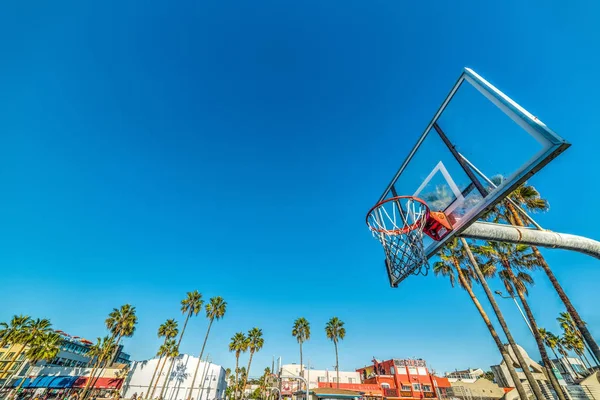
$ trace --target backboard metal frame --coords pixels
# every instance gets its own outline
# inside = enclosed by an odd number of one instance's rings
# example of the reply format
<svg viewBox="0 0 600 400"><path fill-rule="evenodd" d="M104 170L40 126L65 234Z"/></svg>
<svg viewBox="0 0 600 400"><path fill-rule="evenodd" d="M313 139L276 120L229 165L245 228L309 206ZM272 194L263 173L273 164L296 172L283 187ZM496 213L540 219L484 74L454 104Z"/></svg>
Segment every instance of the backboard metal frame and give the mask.
<svg viewBox="0 0 600 400"><path fill-rule="evenodd" d="M465 214L465 223L459 227L450 235L430 246L427 250L427 257L430 258L434 255L453 237L458 235L490 210L511 192L568 148L570 144L550 129L538 119L472 70L466 67L461 75L408 155L377 202L383 201L391 192L395 197L396 191L395 184L406 168L423 142L431 132L438 133L453 155L458 154L444 134L437 129L437 122L444 111L460 87L466 83L471 85L542 145L542 149L535 154L529 161L511 175L503 182L489 192L482 203ZM481 191L481 185L474 176L468 174L474 189ZM419 195L412 193L399 193L403 195ZM456 160L463 165L459 156Z"/></svg>

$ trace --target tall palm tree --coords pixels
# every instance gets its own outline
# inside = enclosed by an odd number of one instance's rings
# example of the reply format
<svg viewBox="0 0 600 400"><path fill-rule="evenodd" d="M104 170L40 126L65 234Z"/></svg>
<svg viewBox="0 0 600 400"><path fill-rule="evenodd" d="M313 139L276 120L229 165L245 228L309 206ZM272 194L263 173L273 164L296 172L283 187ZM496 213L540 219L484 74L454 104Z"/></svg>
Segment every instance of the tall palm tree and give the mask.
<svg viewBox="0 0 600 400"><path fill-rule="evenodd" d="M248 377L250 374L250 370L253 357L254 353L260 351L264 345L264 341L262 329L255 327L248 332L247 337L247 348L250 353L248 364L246 371L246 377L242 386L242 391L244 391L246 386Z"/></svg>
<svg viewBox="0 0 600 400"><path fill-rule="evenodd" d="M339 369L338 346L338 342L345 338L346 331L344 327L344 322L336 317L332 317L327 323L325 329L326 334L327 338L331 340L334 344L336 360L336 386L339 390Z"/></svg>
<svg viewBox="0 0 600 400"><path fill-rule="evenodd" d="M62 341L61 336L53 331L49 331L38 335L30 345L25 353L25 357L31 366L35 366L39 361L51 361L58 355ZM26 379L24 376L20 382L17 388L13 393L13 397L16 397L20 390Z"/></svg>
<svg viewBox="0 0 600 400"><path fill-rule="evenodd" d="M157 334L159 338L164 338L164 340L158 351L156 355L159 357L158 361L153 374L146 394L149 395L154 382L155 377L160 365L164 355L166 353L165 346L168 340L176 337L178 333L178 326L177 322L173 319L169 319L159 326Z"/></svg>
<svg viewBox="0 0 600 400"><path fill-rule="evenodd" d="M197 316L203 306L202 294L196 290L192 292L187 292L186 298L181 301L181 313L186 316L184 324L177 342L177 351L179 354L179 348L187 326L190 316ZM168 387L170 377L175 361L175 357L171 357L171 362L165 378L165 382L161 391L160 395L161 399Z"/></svg>
<svg viewBox="0 0 600 400"><path fill-rule="evenodd" d="M239 374L239 358L242 352L245 352L248 346L248 340L243 332L237 332L231 339L229 346L229 351L235 353L236 360L235 373L235 383L236 389L234 393L234 398L237 398L237 386L239 382L238 378Z"/></svg>
<svg viewBox="0 0 600 400"><path fill-rule="evenodd" d="M11 340L13 344L20 344L21 346L8 364L6 368L7 371L11 371L12 367L26 350L28 346L32 344L42 336L53 331L51 327L52 325L48 319L38 319L33 320L29 319L18 331L14 333ZM18 373L19 369L16 367L11 377Z"/></svg>
<svg viewBox="0 0 600 400"><path fill-rule="evenodd" d="M452 287L455 287L457 279L460 287L466 290L488 329L505 363L521 399L527 399L528 396L514 366L514 362L502 342L489 317L473 291L472 284L475 275L482 285L507 338L520 366L526 365L520 350L516 345L503 316L484 278L478 262L466 242L455 238L446 245L438 255L440 260L433 264L434 273L448 278ZM528 368L522 368L536 397L541 391ZM469 269L469 265L473 266L473 270Z"/></svg>
<svg viewBox="0 0 600 400"><path fill-rule="evenodd" d="M226 310L227 304L222 297L218 296L211 298L205 307L206 316L209 320L209 324L207 330L201 350L195 370L188 398L188 400L191 400L193 390L198 371L203 355L209 334L214 320L218 320L224 317Z"/></svg>
<svg viewBox="0 0 600 400"><path fill-rule="evenodd" d="M161 360L164 356L164 359L162 365L158 374L158 377L154 383L151 393L150 392L150 388L148 389L149 399L153 399L160 377L170 355L173 354L176 343L174 339L170 338L165 340L163 344L159 348L157 354ZM160 360L158 365L157 363L157 368L160 363Z"/></svg>
<svg viewBox="0 0 600 400"><path fill-rule="evenodd" d="M572 317L578 330L580 331L592 354L599 363L600 361L600 348L581 317L562 287L540 251L536 246L531 246L533 254L537 257L539 266L543 269L560 298L568 312ZM549 207L548 203L533 186L524 183L518 187L509 196L510 199L524 209L532 212L547 211ZM506 220L513 225L522 226L528 226L525 222L514 205L505 199L504 203L506 211ZM496 184L500 183L503 179L502 177L493 177L492 180Z"/></svg>
<svg viewBox="0 0 600 400"><path fill-rule="evenodd" d="M303 354L302 347L304 342L310 339L310 325L308 321L303 317L299 317L301 318L296 319L292 331L292 335L296 338L300 348L300 375L303 376Z"/></svg>
<svg viewBox="0 0 600 400"><path fill-rule="evenodd" d="M124 304L119 309L115 308L113 310L109 315L105 322L107 329L111 332L112 336L116 341L114 354L111 355L109 362L109 366L113 364L118 354L120 341L124 337L132 337L135 331L137 322L136 309L129 304Z"/></svg>
<svg viewBox="0 0 600 400"><path fill-rule="evenodd" d="M523 270L530 270L536 268L539 264L539 260L527 245L515 244L496 242L487 242L486 245L478 246L478 251L488 259L487 265L490 271L490 275L494 275L494 267L498 265L503 268L499 276L502 280L510 296L518 296L523 306L539 351L541 356L545 374L560 400L566 400L569 396L564 393L562 388L553 372L553 365L550 361L536 322L531 309L525 296L528 294L527 285L533 283L533 278ZM517 272L515 275L515 268Z"/></svg>

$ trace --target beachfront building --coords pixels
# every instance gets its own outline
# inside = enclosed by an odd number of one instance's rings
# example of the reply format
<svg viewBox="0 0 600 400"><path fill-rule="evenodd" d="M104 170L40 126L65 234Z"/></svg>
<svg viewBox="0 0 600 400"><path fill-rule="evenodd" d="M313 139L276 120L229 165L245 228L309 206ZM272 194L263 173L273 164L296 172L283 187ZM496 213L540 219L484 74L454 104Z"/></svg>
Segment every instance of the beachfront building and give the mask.
<svg viewBox="0 0 600 400"><path fill-rule="evenodd" d="M451 385L447 378L438 377L430 373L427 367L425 360L419 359L392 359L384 361L373 359L371 365L358 369L363 384L374 384L379 386L382 390L384 399L419 399L428 398L435 399L446 398Z"/></svg>
<svg viewBox="0 0 600 400"><path fill-rule="evenodd" d="M155 378L156 390L152 391L150 384L159 362L158 358L142 361L133 362L128 376L123 385L122 396L130 399L136 392L139 397L143 392L145 397L154 399L161 396L165 400L186 400L191 392L191 400L204 400L223 399L225 395L226 384L225 371L221 366L201 360L193 389L191 387L195 370L198 364L198 357L182 354L175 358L173 367L168 377L166 377L172 360L168 360L161 374L157 373ZM164 358L160 365L164 363Z"/></svg>

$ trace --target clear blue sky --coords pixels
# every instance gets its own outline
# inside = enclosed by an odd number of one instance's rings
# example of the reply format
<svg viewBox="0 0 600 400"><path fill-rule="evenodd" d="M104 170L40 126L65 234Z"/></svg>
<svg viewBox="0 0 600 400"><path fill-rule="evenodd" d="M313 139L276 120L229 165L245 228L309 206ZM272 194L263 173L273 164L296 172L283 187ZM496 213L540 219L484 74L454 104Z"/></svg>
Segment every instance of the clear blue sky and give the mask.
<svg viewBox="0 0 600 400"><path fill-rule="evenodd" d="M334 314L346 322L347 337L340 346L341 369L361 367L373 357L423 357L438 371L470 367L487 367L501 358L466 294L434 276L416 277L391 290L381 266L383 251L364 226L364 213L372 205L443 98L464 66L469 66L507 92L574 145L532 181L550 202L552 211L538 218L547 228L599 237L593 207L597 202L598 130L600 47L597 23L600 13L597 2L488 2L468 7L458 3L421 6L398 1L204 2L41 2L34 5L16 1L0 5L0 227L1 251L0 321L19 313L51 318L57 328L92 339L104 334L103 320L112 308L128 302L137 307L140 321L135 338L125 342L135 360L150 357L157 349L156 327L167 318L180 317L179 302L188 290L198 289L207 297L221 295L229 302L227 317L215 326L207 348L216 362L232 367L234 358L225 348L234 332L258 326L265 331L265 347L255 358L255 368L264 368L275 354L287 362L298 362L298 348L290 333L294 318L305 315L314 332L304 354L318 368L332 368L336 359L322 327ZM545 251L551 266L599 340L598 286L600 265L596 259L559 251ZM538 273L530 302L542 326L558 331L554 318L563 309L544 276ZM192 320L181 350L197 354L207 324L203 317ZM534 345L511 302L501 303L518 340L533 353ZM382 156L381 147L398 149Z"/></svg>

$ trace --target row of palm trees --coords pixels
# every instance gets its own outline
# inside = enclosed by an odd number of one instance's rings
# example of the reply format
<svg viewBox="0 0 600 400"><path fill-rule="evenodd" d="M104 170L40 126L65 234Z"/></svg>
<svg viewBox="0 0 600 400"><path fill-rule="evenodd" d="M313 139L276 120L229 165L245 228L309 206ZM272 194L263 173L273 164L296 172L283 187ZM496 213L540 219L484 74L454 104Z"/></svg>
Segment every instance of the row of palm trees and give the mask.
<svg viewBox="0 0 600 400"><path fill-rule="evenodd" d="M547 343L541 334L527 299L529 286L534 283L530 272L538 268L543 268L565 306L572 322L569 328L574 336L581 338L581 343L587 342L593 356L597 356L595 351L598 347L584 323L550 269L547 263L537 248L529 246L492 242L470 244L464 239L455 238L440 252L438 261L433 265L434 274L448 277L452 286L458 282L459 286L466 290L484 321L506 363L521 398L527 398L526 392L518 377L508 350L503 344L490 319L473 290L473 284L477 283L481 285L491 305L513 353L524 372L535 397L540 398L544 397L539 386L525 362L487 283L490 278L498 277L512 297L517 297L522 305L532 330L543 364L546 369L545 373L560 400L567 398L552 371L552 367L545 347ZM510 194L507 199L493 210L487 217L495 222L501 221L520 226L526 226L517 205L529 211L547 211L548 204L531 185L523 184Z"/></svg>
<svg viewBox="0 0 600 400"><path fill-rule="evenodd" d="M326 337L333 342L335 351L335 364L337 388L339 388L339 368L338 345L339 341L344 339L346 334L346 330L344 326L344 322L337 317L333 317L326 323L325 329ZM310 339L311 332L310 329L310 324L303 316L294 321L294 324L292 330L292 336L296 338L300 348L300 374L302 377L303 371L303 343Z"/></svg>
<svg viewBox="0 0 600 400"><path fill-rule="evenodd" d="M218 296L212 297L205 305L201 293L196 290L191 292L187 292L186 296L180 303L180 310L185 317L182 329L179 331L178 322L174 319L167 319L164 323L159 326L157 334L163 341L156 354L159 359L146 392L145 398L153 399L165 366L169 363L166 375L160 391L159 398L163 399L168 390L171 375L176 359L180 354L179 349L189 321L191 317L197 316L202 310L204 305L205 314L208 321L207 329L194 372L190 391L187 396L187 400L191 400L195 383L204 353L209 335L214 321L222 319L226 313L227 307L227 303L222 297ZM202 376L200 382L203 382L204 378Z"/></svg>
<svg viewBox="0 0 600 400"><path fill-rule="evenodd" d="M235 333L231 339L229 345L229 351L234 352L236 359L235 374L235 378L232 382L232 396L235 400L242 397L247 384L253 357L255 353L261 350L264 345L264 341L262 329L255 327L250 329L247 334L240 332ZM249 351L248 368L239 368L239 361L241 354Z"/></svg>
<svg viewBox="0 0 600 400"><path fill-rule="evenodd" d="M50 361L54 359L60 351L60 347L62 340L59 334L53 330L50 320L46 319L32 319L30 316L16 315L8 322L0 322L0 349L6 345L19 346L18 349L3 369L4 373L4 383L3 388L10 382L18 372L22 369L15 366L16 363L24 360L32 366L41 361ZM19 383L17 391L14 391L13 396L21 388L26 378L23 378Z"/></svg>

